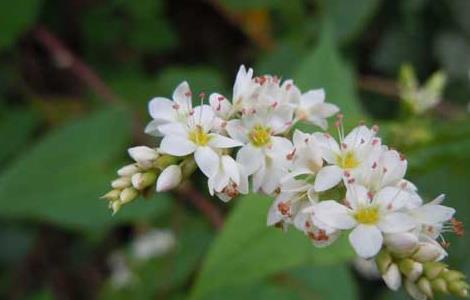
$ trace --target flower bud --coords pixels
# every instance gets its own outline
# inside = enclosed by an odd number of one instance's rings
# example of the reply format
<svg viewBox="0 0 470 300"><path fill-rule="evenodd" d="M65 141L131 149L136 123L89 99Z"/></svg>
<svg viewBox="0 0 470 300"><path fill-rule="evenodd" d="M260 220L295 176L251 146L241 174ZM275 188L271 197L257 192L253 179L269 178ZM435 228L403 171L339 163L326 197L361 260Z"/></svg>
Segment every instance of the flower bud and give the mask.
<svg viewBox="0 0 470 300"><path fill-rule="evenodd" d="M124 204L130 202L136 198L139 194L137 190L136 189L132 187L128 187L123 190L120 195L120 200L122 204Z"/></svg>
<svg viewBox="0 0 470 300"><path fill-rule="evenodd" d="M442 271L447 267L445 264L437 262L428 262L424 263L424 272L426 277L431 280L437 278Z"/></svg>
<svg viewBox="0 0 470 300"><path fill-rule="evenodd" d="M130 164L120 168L117 172L117 174L120 176L131 176L138 172L139 170L139 169L136 164Z"/></svg>
<svg viewBox="0 0 470 300"><path fill-rule="evenodd" d="M442 257L443 255L443 250L438 244L426 243L421 243L418 249L413 256L414 259L420 262L424 262L435 261Z"/></svg>
<svg viewBox="0 0 470 300"><path fill-rule="evenodd" d="M413 282L417 280L421 275L423 271L423 265L413 260L408 258L409 259L402 259L399 264L400 271L407 277L407 279Z"/></svg>
<svg viewBox="0 0 470 300"><path fill-rule="evenodd" d="M386 284L390 289L395 291L399 289L401 285L401 275L398 266L395 264L391 264L388 269L382 277L384 281Z"/></svg>
<svg viewBox="0 0 470 300"><path fill-rule="evenodd" d="M392 263L392 258L388 251L384 249L379 252L380 253L376 256L376 260L377 266L381 274L385 274Z"/></svg>
<svg viewBox="0 0 470 300"><path fill-rule="evenodd" d="M122 205L120 201L112 201L109 206L112 210L113 211L113 215L118 212L120 208Z"/></svg>
<svg viewBox="0 0 470 300"><path fill-rule="evenodd" d="M159 156L155 163L155 167L157 167L160 169L164 169L171 165L173 165L177 163L179 159L177 157L170 155L165 155L167 154Z"/></svg>
<svg viewBox="0 0 470 300"><path fill-rule="evenodd" d="M417 281L417 285L422 292L429 298L433 298L433 292L432 287L430 282L427 278L423 277L422 277Z"/></svg>
<svg viewBox="0 0 470 300"><path fill-rule="evenodd" d="M158 158L158 153L156 150L146 146L136 146L138 147L129 148L128 151L129 155L137 162L146 164Z"/></svg>
<svg viewBox="0 0 470 300"><path fill-rule="evenodd" d="M131 179L128 177L121 177L117 179L113 181L112 180L111 186L115 189L123 189L129 187L131 184Z"/></svg>
<svg viewBox="0 0 470 300"><path fill-rule="evenodd" d="M156 188L157 192L161 192L170 190L178 186L180 183L182 179L182 173L181 168L177 165L171 165L164 169L160 175L159 176L157 180Z"/></svg>
<svg viewBox="0 0 470 300"><path fill-rule="evenodd" d="M101 196L101 198L106 200L113 201L118 200L120 196L120 190L114 189L105 194L106 195Z"/></svg>
<svg viewBox="0 0 470 300"><path fill-rule="evenodd" d="M448 285L448 289L450 293L456 296L464 298L467 298L469 294L468 289L469 289L469 285L463 281L453 281L455 282L450 282Z"/></svg>
<svg viewBox="0 0 470 300"><path fill-rule="evenodd" d="M405 287L408 293L413 299L418 300L426 300L427 298L427 297L414 282L408 280L406 281L405 282Z"/></svg>
<svg viewBox="0 0 470 300"><path fill-rule="evenodd" d="M444 294L448 293L447 284L447 283L444 279L440 278L437 278L431 281L431 285L433 290Z"/></svg>
<svg viewBox="0 0 470 300"><path fill-rule="evenodd" d="M131 179L132 183L132 184L137 190L141 190L146 188L155 183L155 181L157 177L155 173L156 172L147 172L143 173L137 173L133 175Z"/></svg>
<svg viewBox="0 0 470 300"><path fill-rule="evenodd" d="M444 270L446 271L442 272L441 277L445 279L448 282L458 281L464 279L465 277L466 276L462 273L458 271L452 270Z"/></svg>
<svg viewBox="0 0 470 300"><path fill-rule="evenodd" d="M404 232L406 233L401 233L389 234L385 235L385 243L390 251L398 256L403 257L407 257L415 251L418 246L418 238L414 233Z"/></svg>

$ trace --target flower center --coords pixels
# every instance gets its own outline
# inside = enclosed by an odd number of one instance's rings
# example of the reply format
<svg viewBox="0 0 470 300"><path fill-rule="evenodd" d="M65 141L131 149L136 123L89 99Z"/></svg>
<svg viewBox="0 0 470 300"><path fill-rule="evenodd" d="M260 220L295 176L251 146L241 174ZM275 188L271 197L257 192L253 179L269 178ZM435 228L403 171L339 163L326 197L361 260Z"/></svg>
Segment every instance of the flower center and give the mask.
<svg viewBox="0 0 470 300"><path fill-rule="evenodd" d="M359 164L359 162L356 157L354 153L355 152L349 151L344 154L340 156L337 156L337 164L343 169L352 169L358 166Z"/></svg>
<svg viewBox="0 0 470 300"><path fill-rule="evenodd" d="M210 136L205 132L201 126L195 126L197 127L193 130L189 132L189 140L190 140L197 145L202 146L206 146L208 143L210 139Z"/></svg>
<svg viewBox="0 0 470 300"><path fill-rule="evenodd" d="M271 131L269 127L265 127L261 125L255 125L249 134L249 139L252 144L257 147L262 147L267 145L270 144L271 140Z"/></svg>
<svg viewBox="0 0 470 300"><path fill-rule="evenodd" d="M378 222L379 216L379 212L378 208L374 207L365 207L367 208L362 208L357 211L354 215L355 218L358 223L365 224L375 224Z"/></svg>

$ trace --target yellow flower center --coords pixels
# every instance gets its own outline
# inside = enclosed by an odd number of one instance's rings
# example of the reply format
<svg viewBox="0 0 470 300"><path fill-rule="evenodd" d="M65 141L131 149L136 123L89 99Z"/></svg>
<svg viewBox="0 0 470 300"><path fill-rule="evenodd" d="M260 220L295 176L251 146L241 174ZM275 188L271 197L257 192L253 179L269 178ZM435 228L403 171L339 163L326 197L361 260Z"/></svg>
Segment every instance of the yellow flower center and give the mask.
<svg viewBox="0 0 470 300"><path fill-rule="evenodd" d="M189 132L189 139L194 143L197 145L202 146L206 146L208 143L210 139L210 136L205 132L201 126L197 126L196 128Z"/></svg>
<svg viewBox="0 0 470 300"><path fill-rule="evenodd" d="M365 207L367 208L362 208L357 211L354 215L355 218L358 223L365 224L375 224L378 222L379 218L379 211L377 207Z"/></svg>
<svg viewBox="0 0 470 300"><path fill-rule="evenodd" d="M249 139L252 144L257 147L262 147L267 145L271 143L271 131L269 127L265 127L261 125L255 125L249 134Z"/></svg>
<svg viewBox="0 0 470 300"><path fill-rule="evenodd" d="M344 155L337 156L336 161L337 159L337 165L341 167L343 169L352 169L358 166L359 164L359 162L356 157L354 153L355 152L349 151L343 154Z"/></svg>

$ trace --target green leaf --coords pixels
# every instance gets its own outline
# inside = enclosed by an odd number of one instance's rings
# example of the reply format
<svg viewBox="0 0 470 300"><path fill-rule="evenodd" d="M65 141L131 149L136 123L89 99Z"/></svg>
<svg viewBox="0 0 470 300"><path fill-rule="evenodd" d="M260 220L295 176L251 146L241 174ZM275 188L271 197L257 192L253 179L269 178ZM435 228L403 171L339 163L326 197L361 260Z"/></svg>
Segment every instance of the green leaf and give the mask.
<svg viewBox="0 0 470 300"><path fill-rule="evenodd" d="M266 226L267 212L273 200L270 198L257 195L249 195L238 200L238 205L233 211L226 223L223 230L211 248L192 291L192 299L203 299L212 292L226 287L243 285L266 277L287 269L307 263L325 264L343 261L351 257L352 252L345 240L340 240L327 249L317 249L313 247L308 239L303 234L296 230L292 230L285 234L279 230Z"/></svg>
<svg viewBox="0 0 470 300"><path fill-rule="evenodd" d="M343 60L333 40L332 32L329 25L325 23L318 46L312 49L308 55L300 62L294 77L297 83L302 90L324 88L326 92L326 101L337 104L348 119L361 116L361 110L360 105L357 99L357 93L354 86L355 80L355 76L352 70Z"/></svg>
<svg viewBox="0 0 470 300"><path fill-rule="evenodd" d="M2 162L8 158L19 153L32 134L38 123L37 116L32 111L26 110L16 110L12 111L8 111L2 115L2 119L0 122L0 135L4 141L9 141L2 144L0 148L0 162Z"/></svg>
<svg viewBox="0 0 470 300"><path fill-rule="evenodd" d="M239 10L261 9L267 9L274 8L280 5L280 4L282 0L221 0L220 2L224 5L230 9Z"/></svg>
<svg viewBox="0 0 470 300"><path fill-rule="evenodd" d="M349 42L359 36L373 16L375 15L382 1L380 0L358 0L354 1L342 0L325 0L321 2L324 5L325 17L326 18L333 23L335 30L335 37L341 42Z"/></svg>
<svg viewBox="0 0 470 300"><path fill-rule="evenodd" d="M35 22L36 16L38 15L42 0L23 0L21 1L0 1L0 26L1 30L0 39L0 50L12 46L21 34L28 29L31 24Z"/></svg>
<svg viewBox="0 0 470 300"><path fill-rule="evenodd" d="M95 229L121 221L125 221L137 218L147 218L164 209L168 206L168 197L164 194L158 195L155 200L145 203L138 201L129 205L113 218L105 201L97 198L109 189L109 182L116 176L114 172L118 166L114 162L116 158L122 156L128 146L130 134L130 113L125 113L121 110L109 109L107 111L96 113L84 119L75 121L51 133L7 169L0 178L0 217L15 219L32 219L50 222L76 229Z"/></svg>

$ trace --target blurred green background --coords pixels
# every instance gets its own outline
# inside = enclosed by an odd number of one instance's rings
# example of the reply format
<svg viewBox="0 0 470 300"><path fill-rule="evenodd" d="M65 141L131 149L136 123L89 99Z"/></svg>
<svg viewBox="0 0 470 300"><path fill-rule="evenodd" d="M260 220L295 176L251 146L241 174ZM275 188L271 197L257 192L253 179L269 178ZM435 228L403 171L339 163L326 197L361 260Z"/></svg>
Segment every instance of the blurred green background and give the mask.
<svg viewBox="0 0 470 300"><path fill-rule="evenodd" d="M344 240L327 249L314 249L301 233L291 231L287 234L264 226L270 198L251 195L226 205L215 199L210 201L227 216L223 230L217 231L187 199L170 194L161 194L133 202L112 218L105 201L97 199L107 190L117 168L127 162L126 148L139 144L156 145L157 141L142 134L145 123L150 121L146 111L148 99L156 95L168 97L178 82L188 79L195 93L218 91L229 95L238 66L242 63L254 67L257 74L271 73L294 79L302 89L326 87L328 101L339 104L346 114L346 123L351 127L360 119L379 123L386 143L404 151L410 161L408 177L417 183L424 198L429 199L443 192L448 195L447 204L458 209L457 218L470 223L470 117L470 1L464 0L172 0L68 0L3 0L0 5L0 299L369 299L386 300L407 299L404 293L390 293L380 280L368 280L351 265L353 254ZM442 104L423 115L404 114L397 87L399 70L403 63L411 64L422 82L437 70L442 70L448 77ZM470 275L469 239L448 235L450 263ZM139 253L139 238L146 240L153 255ZM202 193L206 193L204 181L195 180Z"/></svg>

